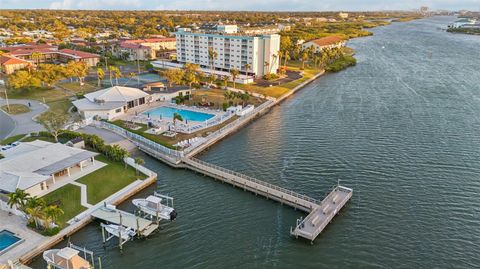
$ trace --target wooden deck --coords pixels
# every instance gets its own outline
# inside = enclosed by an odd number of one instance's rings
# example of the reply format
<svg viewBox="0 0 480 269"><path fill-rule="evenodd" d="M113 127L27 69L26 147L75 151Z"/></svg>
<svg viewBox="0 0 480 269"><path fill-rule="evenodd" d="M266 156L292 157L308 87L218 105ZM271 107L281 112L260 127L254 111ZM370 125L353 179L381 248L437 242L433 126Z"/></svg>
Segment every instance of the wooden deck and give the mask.
<svg viewBox="0 0 480 269"><path fill-rule="evenodd" d="M316 208L320 203L320 201L312 198L275 185L242 174L237 172L233 171L193 158L183 158L182 161L186 167L190 169L238 187L264 196L269 199L275 200L283 204L286 204L309 213Z"/></svg>
<svg viewBox="0 0 480 269"><path fill-rule="evenodd" d="M301 219L297 220L297 224L295 229L291 229L291 235L298 237L299 236L312 241L320 234L331 221L334 217L350 199L352 197L353 191L352 189L341 186L337 186L305 219Z"/></svg>

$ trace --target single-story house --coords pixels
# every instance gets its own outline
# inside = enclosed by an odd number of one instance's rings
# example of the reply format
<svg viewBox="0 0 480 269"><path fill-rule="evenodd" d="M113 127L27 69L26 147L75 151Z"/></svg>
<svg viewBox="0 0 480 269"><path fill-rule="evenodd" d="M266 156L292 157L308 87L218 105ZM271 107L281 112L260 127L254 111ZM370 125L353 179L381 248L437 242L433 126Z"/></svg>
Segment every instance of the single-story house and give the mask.
<svg viewBox="0 0 480 269"><path fill-rule="evenodd" d="M96 164L94 158L98 153L67 146L59 143L52 143L39 140L31 142L23 142L19 145L3 151L4 158L0 160L0 193L13 193L17 188L25 191L32 196L40 196L54 185L63 180L83 171L85 167Z"/></svg>
<svg viewBox="0 0 480 269"><path fill-rule="evenodd" d="M315 50L315 52L320 52L327 49L340 48L345 46L346 45L346 41L342 38L338 36L327 36L329 37L324 37L322 38L309 41L302 44L302 49L304 50L308 48L313 47Z"/></svg>
<svg viewBox="0 0 480 269"><path fill-rule="evenodd" d="M143 105L151 101L151 98L149 94L137 88L117 86L114 86L109 88L89 93L85 95L85 98L73 101L73 104L84 119L90 119L96 117L96 116L102 119L111 120L124 114L128 109Z"/></svg>

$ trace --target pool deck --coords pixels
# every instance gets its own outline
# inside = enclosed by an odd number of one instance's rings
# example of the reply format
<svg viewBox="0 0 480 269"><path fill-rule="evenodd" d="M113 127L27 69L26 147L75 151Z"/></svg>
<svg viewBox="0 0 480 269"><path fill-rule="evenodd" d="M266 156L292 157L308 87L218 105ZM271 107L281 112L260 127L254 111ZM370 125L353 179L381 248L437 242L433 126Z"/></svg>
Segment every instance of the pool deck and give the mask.
<svg viewBox="0 0 480 269"><path fill-rule="evenodd" d="M5 264L10 260L15 261L20 256L27 251L34 248L47 238L29 229L26 225L26 220L18 216L14 215L9 215L7 211L0 210L0 230L4 229L14 233L24 241L15 246L8 250L4 253L0 255L0 265Z"/></svg>

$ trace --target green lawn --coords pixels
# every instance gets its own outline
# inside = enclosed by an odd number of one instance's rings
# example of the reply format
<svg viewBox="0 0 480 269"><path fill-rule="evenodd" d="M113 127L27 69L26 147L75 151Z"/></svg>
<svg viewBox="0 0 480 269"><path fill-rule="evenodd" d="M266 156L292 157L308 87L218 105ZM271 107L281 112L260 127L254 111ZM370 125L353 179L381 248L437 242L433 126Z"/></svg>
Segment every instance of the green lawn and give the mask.
<svg viewBox="0 0 480 269"><path fill-rule="evenodd" d="M66 222L82 212L88 208L81 206L81 191L80 187L70 184L68 184L42 197L48 204L53 203L57 204L59 201L59 207L64 211L64 215L61 216L58 221L59 226L64 227L66 226Z"/></svg>
<svg viewBox="0 0 480 269"><path fill-rule="evenodd" d="M31 142L37 140L48 141L46 142L56 143L53 137L39 136L30 136L21 140L21 142Z"/></svg>
<svg viewBox="0 0 480 269"><path fill-rule="evenodd" d="M101 201L133 182L138 178L143 180L147 177L140 173L137 177L135 169L129 166L126 168L124 162L114 162L107 159L104 156L100 155L95 159L108 164L106 166L79 179L77 182L87 185L87 199L90 204L95 204Z"/></svg>
<svg viewBox="0 0 480 269"><path fill-rule="evenodd" d="M68 92L61 90L50 88L30 88L26 89L8 89L8 97L12 99L28 99L37 100L41 102L45 102L49 106L51 110L60 113L66 113L68 109L71 105L71 101L68 99L72 96Z"/></svg>
<svg viewBox="0 0 480 269"><path fill-rule="evenodd" d="M14 115L26 113L31 111L30 110L29 107L22 104L10 104L9 106L5 105L1 107L1 109L9 114Z"/></svg>
<svg viewBox="0 0 480 269"><path fill-rule="evenodd" d="M15 135L7 138L1 141L0 144L5 145L19 140L25 136L27 134L18 134L20 135Z"/></svg>
<svg viewBox="0 0 480 269"><path fill-rule="evenodd" d="M81 85L77 82L69 82L65 83L58 83L58 86L62 87L73 92L80 94L82 94L98 90L97 86L87 82L84 83L84 85Z"/></svg>

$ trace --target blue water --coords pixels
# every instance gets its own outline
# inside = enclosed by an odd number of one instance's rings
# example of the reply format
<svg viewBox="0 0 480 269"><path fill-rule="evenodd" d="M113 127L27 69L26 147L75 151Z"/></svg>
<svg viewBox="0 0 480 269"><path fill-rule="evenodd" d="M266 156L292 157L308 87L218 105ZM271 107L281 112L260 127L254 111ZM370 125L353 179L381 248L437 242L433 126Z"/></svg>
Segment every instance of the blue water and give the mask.
<svg viewBox="0 0 480 269"><path fill-rule="evenodd" d="M17 237L12 233L6 230L2 230L1 232L0 230L0 251L4 250L5 249L19 241L20 241L20 238Z"/></svg>
<svg viewBox="0 0 480 269"><path fill-rule="evenodd" d="M211 114L192 111L188 110L178 109L170 107L160 107L153 109L142 113L146 115L148 115L149 114L151 118L173 118L174 113L176 113L180 114L183 119L183 120L194 121L205 121L215 116L215 115Z"/></svg>

